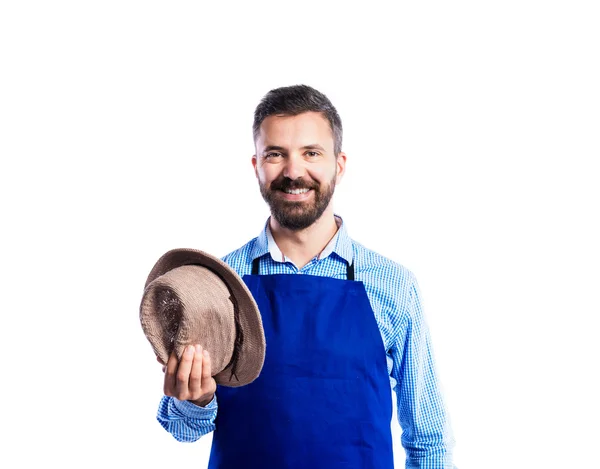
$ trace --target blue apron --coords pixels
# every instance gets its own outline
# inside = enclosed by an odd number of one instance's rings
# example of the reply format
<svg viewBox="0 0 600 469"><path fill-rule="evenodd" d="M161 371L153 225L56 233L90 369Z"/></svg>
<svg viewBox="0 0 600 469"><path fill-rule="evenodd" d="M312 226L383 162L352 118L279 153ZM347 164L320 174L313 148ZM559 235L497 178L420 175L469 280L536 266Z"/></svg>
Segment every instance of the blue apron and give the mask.
<svg viewBox="0 0 600 469"><path fill-rule="evenodd" d="M258 378L248 385L236 388L217 386L218 409L208 469L272 468L277 469L393 469L393 459L391 433L392 399L384 345L363 282L354 281L354 265L347 265L348 280L297 274L258 275L258 258L254 261L252 274L242 277L258 304L262 318L267 347L264 365Z"/></svg>

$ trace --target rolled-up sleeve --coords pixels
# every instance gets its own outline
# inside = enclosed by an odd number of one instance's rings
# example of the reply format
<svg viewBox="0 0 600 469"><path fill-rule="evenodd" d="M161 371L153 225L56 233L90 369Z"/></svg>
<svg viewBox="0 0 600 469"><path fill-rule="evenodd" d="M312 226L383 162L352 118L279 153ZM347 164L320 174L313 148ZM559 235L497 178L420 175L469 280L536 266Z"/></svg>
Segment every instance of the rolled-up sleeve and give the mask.
<svg viewBox="0 0 600 469"><path fill-rule="evenodd" d="M217 413L216 393L213 399L206 407L199 407L187 401L181 401L173 397L163 396L160 402L157 415L157 419L163 428L169 432L177 440L183 442L194 442L215 429L215 420Z"/></svg>

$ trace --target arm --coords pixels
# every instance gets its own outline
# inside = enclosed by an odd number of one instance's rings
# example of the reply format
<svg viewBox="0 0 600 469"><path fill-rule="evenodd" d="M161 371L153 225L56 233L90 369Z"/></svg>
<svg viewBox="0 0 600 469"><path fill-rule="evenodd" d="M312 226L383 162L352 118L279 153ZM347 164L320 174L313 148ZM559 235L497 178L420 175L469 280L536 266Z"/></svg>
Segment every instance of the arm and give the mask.
<svg viewBox="0 0 600 469"><path fill-rule="evenodd" d="M215 392L217 384L211 374L210 356L206 350L203 351L201 345L187 347L179 362L173 352L170 357L167 364L162 368L165 372L164 392L165 396L161 400L158 411L157 419L161 425L179 441L186 442L194 442L204 435L214 430L217 411L217 405Z"/></svg>
<svg viewBox="0 0 600 469"><path fill-rule="evenodd" d="M432 351L429 331L423 315L419 294L419 288L415 278L411 276L411 283L406 315L403 321L401 331L391 351L393 361L392 376L396 382L395 390L397 394L398 417L402 432L402 444L406 452L407 460L406 465L407 469L453 469L452 452L454 441L438 383Z"/></svg>

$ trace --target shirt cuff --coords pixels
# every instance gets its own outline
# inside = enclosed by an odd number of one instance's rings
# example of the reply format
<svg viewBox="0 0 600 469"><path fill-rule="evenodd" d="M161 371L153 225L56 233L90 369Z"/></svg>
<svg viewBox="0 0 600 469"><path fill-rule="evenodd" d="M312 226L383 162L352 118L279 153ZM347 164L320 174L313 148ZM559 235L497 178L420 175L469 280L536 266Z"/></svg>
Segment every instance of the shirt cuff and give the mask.
<svg viewBox="0 0 600 469"><path fill-rule="evenodd" d="M173 398L173 403L176 409L184 415L191 418L203 419L210 418L214 413L217 409L216 392L212 399L205 407L201 407L192 403L188 401L183 401Z"/></svg>

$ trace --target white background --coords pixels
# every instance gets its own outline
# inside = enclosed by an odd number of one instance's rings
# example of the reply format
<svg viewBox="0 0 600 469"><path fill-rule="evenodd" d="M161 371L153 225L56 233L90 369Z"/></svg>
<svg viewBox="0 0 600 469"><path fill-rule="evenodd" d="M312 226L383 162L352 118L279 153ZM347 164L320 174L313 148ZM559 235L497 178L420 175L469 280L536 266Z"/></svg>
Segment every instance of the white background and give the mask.
<svg viewBox="0 0 600 469"><path fill-rule="evenodd" d="M329 96L342 116L348 160L346 177L336 192L335 206L355 239L413 270L419 281L456 440L455 462L459 468L598 468L598 383L599 247L600 18L596 1L546 1L368 2L354 4L328 1L227 3L123 1L3 2L0 8L0 90L2 354L2 451L2 467L206 467L211 436L193 444L178 443L154 420L162 389L162 373L139 326L138 308L146 275L160 255L173 247L194 247L222 256L257 235L268 214L252 172L252 114L261 97L274 87L306 83ZM403 467L404 455L398 445L396 467Z"/></svg>

